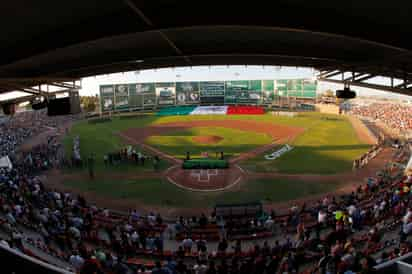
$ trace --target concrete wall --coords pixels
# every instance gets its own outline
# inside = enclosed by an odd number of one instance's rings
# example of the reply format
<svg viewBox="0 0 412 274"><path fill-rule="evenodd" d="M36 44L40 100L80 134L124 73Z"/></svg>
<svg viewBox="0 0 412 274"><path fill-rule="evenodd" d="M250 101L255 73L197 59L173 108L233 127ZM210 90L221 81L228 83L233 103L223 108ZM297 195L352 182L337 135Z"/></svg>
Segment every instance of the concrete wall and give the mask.
<svg viewBox="0 0 412 274"><path fill-rule="evenodd" d="M322 113L333 114L339 114L339 106L332 104L316 104L315 106L316 110Z"/></svg>

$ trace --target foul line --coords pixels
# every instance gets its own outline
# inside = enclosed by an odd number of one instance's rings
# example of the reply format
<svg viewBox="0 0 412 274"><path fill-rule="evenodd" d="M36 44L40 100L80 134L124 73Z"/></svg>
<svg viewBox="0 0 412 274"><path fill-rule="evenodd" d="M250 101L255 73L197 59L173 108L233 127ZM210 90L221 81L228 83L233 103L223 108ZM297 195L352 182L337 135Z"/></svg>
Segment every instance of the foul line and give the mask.
<svg viewBox="0 0 412 274"><path fill-rule="evenodd" d="M240 169L240 170L243 174L247 174L246 173L242 167L236 164L235 165L236 167Z"/></svg>

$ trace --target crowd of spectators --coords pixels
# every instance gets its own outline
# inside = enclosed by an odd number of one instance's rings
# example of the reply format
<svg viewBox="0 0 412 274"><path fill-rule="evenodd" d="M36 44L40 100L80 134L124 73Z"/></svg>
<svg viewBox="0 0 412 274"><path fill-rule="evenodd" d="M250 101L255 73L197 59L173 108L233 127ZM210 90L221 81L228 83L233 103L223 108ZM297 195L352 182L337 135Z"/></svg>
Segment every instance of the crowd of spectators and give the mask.
<svg viewBox="0 0 412 274"><path fill-rule="evenodd" d="M382 122L391 128L403 132L407 132L412 131L412 115L411 117L412 109L412 105L407 105L391 103L375 103L367 105L358 105L351 108L351 113L357 115L374 119Z"/></svg>
<svg viewBox="0 0 412 274"><path fill-rule="evenodd" d="M37 132L34 125L25 127L23 131L9 129L13 124L18 127L17 117L2 125L0 151L8 155L13 154L13 169L0 169L0 212L1 228L7 235L0 244L26 253L25 243L35 245L56 258L70 263L72 269L82 273L151 273L155 274L216 273L243 273L247 274L270 273L373 273L372 266L412 251L409 236L412 232L412 177L405 177L397 165L386 166L382 172L359 187L350 194L342 196L327 196L313 204L293 207L285 214L272 212L240 221L219 219L212 213L209 217L204 214L190 218L179 217L175 222L165 221L161 215L154 213L144 214L133 208L126 214L119 213L88 203L82 196L45 187L39 174L44 170L59 166L62 147L57 136L52 136L22 155L18 155L18 146ZM191 233L187 233L178 243L173 237L180 231L192 231L198 227L206 229L211 225L218 226L220 233L216 247L205 237L193 238ZM271 231L271 239L249 242L231 238L233 230L257 231L262 228ZM405 163L410 155L409 146L403 145L394 150L393 162ZM43 116L40 126L60 125L55 119L63 123L65 118L55 118ZM165 242L174 243L175 249L165 250ZM26 228L32 230L38 237L24 233ZM172 238L166 238L168 232ZM33 115L41 115L34 111Z"/></svg>

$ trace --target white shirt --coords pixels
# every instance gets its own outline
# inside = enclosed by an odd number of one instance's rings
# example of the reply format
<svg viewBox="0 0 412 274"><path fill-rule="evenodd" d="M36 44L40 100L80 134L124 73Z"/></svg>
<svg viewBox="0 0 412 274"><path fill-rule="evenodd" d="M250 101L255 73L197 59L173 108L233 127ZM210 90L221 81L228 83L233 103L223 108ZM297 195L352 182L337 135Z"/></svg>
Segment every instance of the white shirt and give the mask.
<svg viewBox="0 0 412 274"><path fill-rule="evenodd" d="M139 240L139 236L137 232L135 231L134 231L131 236L132 243L133 241L134 243L138 241Z"/></svg>
<svg viewBox="0 0 412 274"><path fill-rule="evenodd" d="M410 222L408 223L403 225L403 229L402 227L403 233L407 234L411 234L409 233L412 232L412 222Z"/></svg>
<svg viewBox="0 0 412 274"><path fill-rule="evenodd" d="M74 266L76 270L82 269L80 268L82 267L84 263L84 259L81 256L77 255L72 255L69 260L70 264Z"/></svg>
<svg viewBox="0 0 412 274"><path fill-rule="evenodd" d="M357 208L353 205L351 205L347 208L348 210L348 214L351 216L355 213L356 209Z"/></svg>
<svg viewBox="0 0 412 274"><path fill-rule="evenodd" d="M320 223L324 223L326 222L327 214L325 212L319 211L318 216L318 222Z"/></svg>
<svg viewBox="0 0 412 274"><path fill-rule="evenodd" d="M193 269L195 273L196 274L206 274L207 270L207 266L203 264L198 265L197 263L193 268Z"/></svg>
<svg viewBox="0 0 412 274"><path fill-rule="evenodd" d="M408 221L412 215L412 211L410 210L409 209L402 219L402 221L404 224L408 223Z"/></svg>

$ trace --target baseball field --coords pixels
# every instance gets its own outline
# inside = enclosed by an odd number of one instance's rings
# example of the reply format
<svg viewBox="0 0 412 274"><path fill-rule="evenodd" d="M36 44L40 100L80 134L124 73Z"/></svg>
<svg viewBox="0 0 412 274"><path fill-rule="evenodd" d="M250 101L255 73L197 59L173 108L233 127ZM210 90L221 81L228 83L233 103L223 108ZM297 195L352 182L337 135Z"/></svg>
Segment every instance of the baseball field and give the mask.
<svg viewBox="0 0 412 274"><path fill-rule="evenodd" d="M371 145L345 116L329 115L317 113L301 113L294 117L263 115L212 115L182 116L128 115L113 117L109 120L100 122L82 121L74 124L64 141L68 157L70 157L74 136L80 136L80 150L83 160L93 154L95 159L94 167L96 176L94 180L89 179L86 168L62 170L61 176L52 183L73 191L79 191L93 200L108 203L115 208L123 208L136 204L162 208L201 208L210 207L217 203L230 203L260 201L273 204L303 198L314 197L320 194L334 191L356 180L351 170L353 161L367 151ZM188 151L192 158L207 157L214 159L224 153L224 158L231 164L228 170L203 170L181 171L181 164ZM144 165L129 161L111 165L105 164L103 158L110 153L129 147L145 155L147 159ZM281 149L287 144L292 148L275 159L264 157ZM152 161L154 155L159 155L160 163L155 171Z"/></svg>

